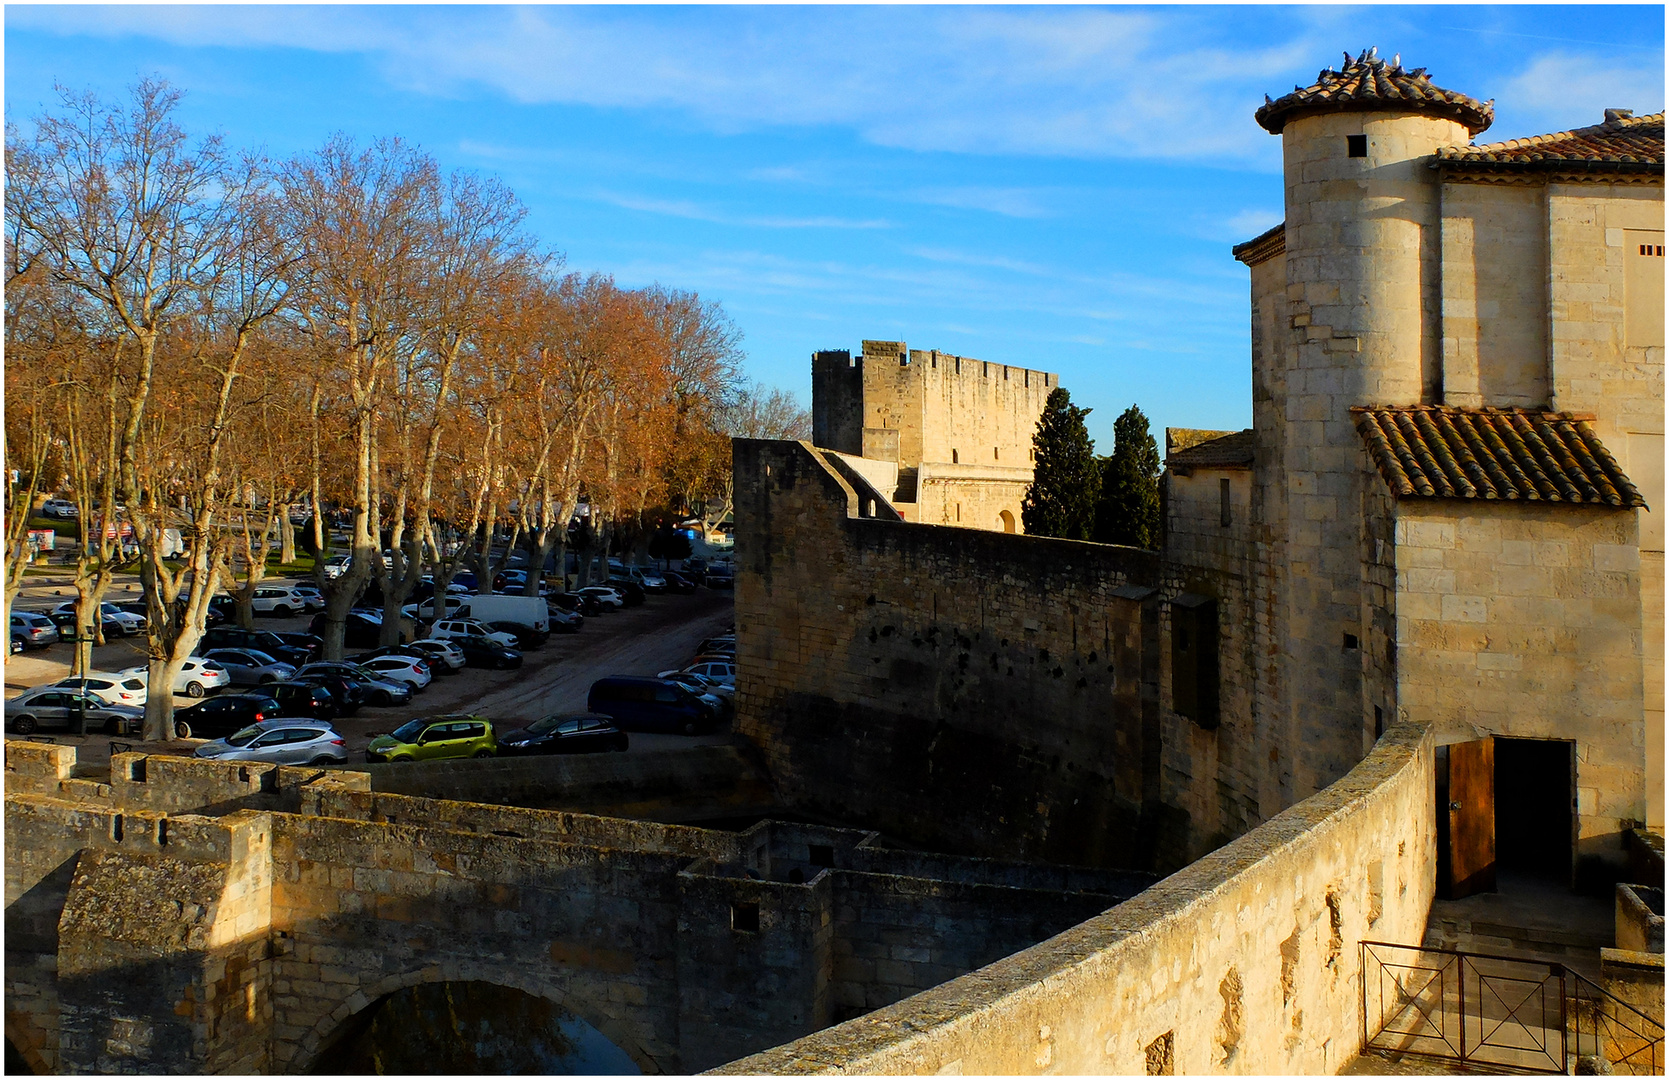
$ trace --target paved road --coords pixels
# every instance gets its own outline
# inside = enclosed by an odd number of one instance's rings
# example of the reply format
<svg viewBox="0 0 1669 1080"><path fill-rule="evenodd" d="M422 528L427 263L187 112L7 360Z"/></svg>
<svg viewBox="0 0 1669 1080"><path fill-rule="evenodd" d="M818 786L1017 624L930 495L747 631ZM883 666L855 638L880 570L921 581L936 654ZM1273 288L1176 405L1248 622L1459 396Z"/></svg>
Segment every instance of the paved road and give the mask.
<svg viewBox="0 0 1669 1080"><path fill-rule="evenodd" d="M584 710L591 682L610 674L649 675L686 663L701 640L729 628L733 622L733 593L702 589L693 594L650 596L643 605L588 619L579 634L555 634L544 646L526 653L523 667L513 672L469 668L455 676L438 677L406 707L367 707L337 723L353 760L358 760L373 734L388 731L414 717L457 711L475 712L492 718L502 732L552 712ZM9 658L5 670L6 696L68 676L71 646L61 644ZM144 663L143 638L120 639L94 650L94 666L106 670ZM632 733L632 751L729 741L728 732L723 729L703 737ZM81 737L48 732L58 740L83 747L81 761L93 763L108 759L110 737L99 735ZM307 618L257 619L257 627L279 630L306 630ZM179 740L155 746L171 752L189 752L199 741ZM44 609L52 595L21 600L20 609ZM189 699L176 697L176 706L189 705Z"/></svg>

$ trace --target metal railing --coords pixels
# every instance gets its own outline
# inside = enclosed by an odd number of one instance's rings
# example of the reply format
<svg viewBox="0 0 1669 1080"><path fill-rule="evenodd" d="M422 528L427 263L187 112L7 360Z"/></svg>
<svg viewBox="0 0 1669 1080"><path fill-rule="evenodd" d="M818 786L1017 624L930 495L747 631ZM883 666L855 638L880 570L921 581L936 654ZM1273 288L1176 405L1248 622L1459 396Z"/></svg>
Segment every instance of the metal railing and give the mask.
<svg viewBox="0 0 1669 1080"><path fill-rule="evenodd" d="M1618 1073L1663 1073L1663 1025L1562 964L1368 941L1361 942L1362 1050L1436 1058L1513 1072L1565 1073L1577 1057L1604 1057Z"/></svg>

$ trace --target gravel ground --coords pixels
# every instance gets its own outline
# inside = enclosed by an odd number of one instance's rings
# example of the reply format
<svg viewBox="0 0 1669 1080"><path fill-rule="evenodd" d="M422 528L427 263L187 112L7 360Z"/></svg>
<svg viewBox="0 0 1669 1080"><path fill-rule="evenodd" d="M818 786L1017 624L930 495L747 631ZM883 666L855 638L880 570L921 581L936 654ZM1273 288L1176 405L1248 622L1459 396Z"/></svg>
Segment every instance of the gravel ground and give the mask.
<svg viewBox="0 0 1669 1080"><path fill-rule="evenodd" d="M410 718L449 712L473 712L490 717L501 732L512 729L552 712L584 710L591 682L608 675L650 675L686 663L701 640L725 630L734 623L732 592L701 589L692 594L650 596L643 605L587 619L580 633L555 633L544 646L524 652L524 666L514 672L469 668L454 676L438 676L404 707L362 707L354 717L339 718L335 727L344 734L351 762L362 760L363 749L375 733L388 732ZM5 666L5 697L68 676L71 646L60 644L10 657ZM103 671L145 663L143 638L127 638L94 649L94 665ZM729 741L728 731L723 729L695 738L664 734L632 733L632 752ZM78 759L86 766L108 762L110 738L102 735L78 736L46 731L47 737L82 748ZM21 610L43 610L75 595L72 588L55 594L53 585L27 589L14 606ZM309 618L276 619L257 617L256 628L305 631ZM201 740L175 740L161 744L146 744L149 750L189 753ZM177 707L189 705L192 699L176 696Z"/></svg>

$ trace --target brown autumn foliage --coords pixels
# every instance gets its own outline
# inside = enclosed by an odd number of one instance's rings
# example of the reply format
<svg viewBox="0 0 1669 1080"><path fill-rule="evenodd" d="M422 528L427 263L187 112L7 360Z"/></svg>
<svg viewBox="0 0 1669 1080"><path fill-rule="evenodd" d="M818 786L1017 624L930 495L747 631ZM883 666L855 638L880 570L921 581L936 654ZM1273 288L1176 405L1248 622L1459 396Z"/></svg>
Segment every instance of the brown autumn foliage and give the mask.
<svg viewBox="0 0 1669 1080"><path fill-rule="evenodd" d="M314 152L277 164L188 133L176 121L180 92L149 79L116 102L76 93L6 134L6 605L9 609L29 559L29 513L52 494L76 502L82 539L72 543L84 666L98 629L97 606L120 573L137 571L148 607L149 679L169 686L201 637L211 596L229 590L245 623L275 544L287 563L307 551L325 599L326 656L340 657L348 612L370 592L381 597L384 642L398 640L401 608L427 574L441 583L469 568L485 590L511 550L525 549L530 566L564 565L576 512L585 507L583 575L614 545L641 546L654 508L722 514L729 503L729 434L802 433L805 410L742 382L740 335L718 304L667 286L625 289L605 275L572 273L525 231L522 204L498 181L465 172L445 174L429 154L396 138L364 144L338 134ZM173 728L171 695L158 693L147 707L145 738L166 738ZM339 551L349 557L343 573L327 576L326 560Z"/></svg>

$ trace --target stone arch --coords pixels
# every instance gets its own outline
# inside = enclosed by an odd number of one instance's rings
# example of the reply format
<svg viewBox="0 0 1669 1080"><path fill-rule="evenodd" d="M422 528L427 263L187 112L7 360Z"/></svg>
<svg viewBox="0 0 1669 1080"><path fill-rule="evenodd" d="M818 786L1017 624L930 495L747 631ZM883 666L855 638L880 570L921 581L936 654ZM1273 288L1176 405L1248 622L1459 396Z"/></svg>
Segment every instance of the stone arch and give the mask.
<svg viewBox="0 0 1669 1080"><path fill-rule="evenodd" d="M483 963L446 961L388 976L372 984L362 985L319 1020L300 1041L297 1055L282 1068L290 1074L305 1073L353 1018L394 992L422 984L456 982L480 982L521 991L562 1006L588 1023L630 1057L645 1075L666 1073L665 1066L643 1049L627 1026L589 1007L588 1000L538 977L532 977L509 966L497 966Z"/></svg>
<svg viewBox="0 0 1669 1080"><path fill-rule="evenodd" d="M8 1009L5 1015L4 1032L9 1051L15 1051L34 1075L52 1075L58 1073L51 1050L42 1044L41 1033L35 1026L24 1021L18 1014Z"/></svg>
<svg viewBox="0 0 1669 1080"><path fill-rule="evenodd" d="M1007 509L1001 511L999 517L1003 533L1016 533L1016 523L1014 515Z"/></svg>

